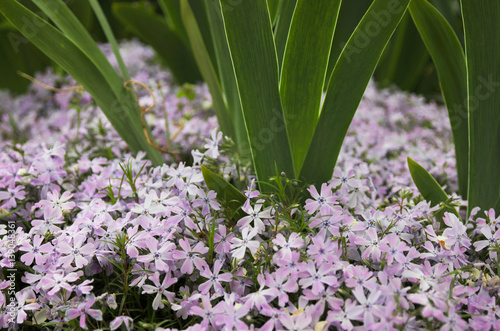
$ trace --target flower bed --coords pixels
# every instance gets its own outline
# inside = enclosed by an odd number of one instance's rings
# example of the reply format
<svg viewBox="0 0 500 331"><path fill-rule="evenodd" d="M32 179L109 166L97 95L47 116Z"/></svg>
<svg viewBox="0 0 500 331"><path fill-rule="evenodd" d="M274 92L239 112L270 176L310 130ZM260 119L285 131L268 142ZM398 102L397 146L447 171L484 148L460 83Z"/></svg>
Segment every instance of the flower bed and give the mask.
<svg viewBox="0 0 500 331"><path fill-rule="evenodd" d="M3 91L0 95L1 106L0 193L1 206L0 245L2 273L0 326L6 328L33 326L64 330L72 328L105 329L236 329L288 330L440 328L444 330L499 328L496 285L500 280L490 265L497 262L498 217L491 211L474 211L466 222L423 201L412 183L405 157L416 158L450 193L457 190L454 154L445 110L420 98L397 91L379 90L370 83L349 132L332 180L322 185L319 192L278 174L270 183L279 188L274 195L259 194L248 166L236 160L231 142L221 138L205 85L174 87L169 74L153 63L153 51L136 43L122 44L122 53L134 79L152 87L157 106L146 116L158 145L168 144L170 150L181 152L176 156L166 156L166 165L152 168L143 154L133 155L86 93L55 93L34 84L26 95L13 98ZM205 186L200 169L201 163L220 172L238 186L248 188L240 220ZM70 87L76 84L71 79L48 72L36 78L52 86ZM138 99L141 105L153 104L152 96L145 94Z"/></svg>

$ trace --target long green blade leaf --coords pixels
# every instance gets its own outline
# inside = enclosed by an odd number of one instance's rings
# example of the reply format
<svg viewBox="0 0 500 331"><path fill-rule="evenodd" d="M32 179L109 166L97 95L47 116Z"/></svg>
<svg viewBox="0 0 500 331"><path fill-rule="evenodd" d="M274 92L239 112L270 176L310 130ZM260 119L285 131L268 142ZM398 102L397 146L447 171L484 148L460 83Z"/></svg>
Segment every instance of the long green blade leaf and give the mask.
<svg viewBox="0 0 500 331"><path fill-rule="evenodd" d="M106 78L106 80L116 93L123 93L123 81L116 72L103 53L82 24L78 20L68 7L64 4L62 0L32 0L48 18L50 18L66 37L70 40L89 58Z"/></svg>
<svg viewBox="0 0 500 331"><path fill-rule="evenodd" d="M25 34L26 38L56 62L90 93L116 130L134 151L146 151L153 164L159 165L163 162L161 155L148 144L144 136L140 122L140 113L135 111L138 106L124 101L129 100L130 93L123 88L121 82L119 84L122 88L118 93L112 87L107 81L104 73L74 43L51 25L24 7L14 0L1 0L0 5L0 10L16 28ZM26 22L30 22L36 29L36 35L26 30Z"/></svg>
<svg viewBox="0 0 500 331"><path fill-rule="evenodd" d="M252 159L251 158L248 139L245 126L234 70L227 42L221 8L219 1L205 0L205 7L207 11L207 15L215 51L218 66L221 85L227 108L232 120L235 131L235 141L241 158L248 161Z"/></svg>
<svg viewBox="0 0 500 331"><path fill-rule="evenodd" d="M112 30L106 17L102 9L97 0L89 0L91 6L102 28L111 47L121 73L124 80L129 82L130 76L119 50L118 44Z"/></svg>
<svg viewBox="0 0 500 331"><path fill-rule="evenodd" d="M222 95L220 83L218 79L217 74L205 45L203 38L201 34L194 15L189 4L188 0L181 0L181 4L182 18L187 31L195 59L212 96L215 111L220 125L223 132L231 138L235 139L235 134L231 116L227 109Z"/></svg>
<svg viewBox="0 0 500 331"><path fill-rule="evenodd" d="M342 2L336 27L331 51L327 77L330 77L334 67L344 47L360 21L374 0L358 0L354 1L346 0Z"/></svg>
<svg viewBox="0 0 500 331"><path fill-rule="evenodd" d="M407 159L409 169L413 180L419 191L422 195L426 201L430 201L432 206L438 205L440 203L445 203L449 201L449 197L439 184L433 177L430 173L425 170L422 166L413 160L409 156ZM444 211L453 213L458 216L459 215L455 208L451 207L447 207Z"/></svg>
<svg viewBox="0 0 500 331"><path fill-rule="evenodd" d="M316 127L312 141L300 177L309 182L319 185L330 180L345 136L368 83L371 78L383 51L404 14L410 0L400 0L395 7L393 0L375 0L361 21L346 45L338 60L331 77L320 118Z"/></svg>
<svg viewBox="0 0 500 331"><path fill-rule="evenodd" d="M232 5L230 0L221 0L221 6L223 13L226 34L236 77L242 107L250 143L254 167L257 176L260 181L266 181L275 174L275 165L281 171L285 172L291 179L295 177L293 162L281 105L278 81L278 66L276 52L266 0L245 1L236 6Z"/></svg>
<svg viewBox="0 0 500 331"><path fill-rule="evenodd" d="M170 30L166 22L159 16L151 12L142 6L138 6L126 3L114 3L112 8L115 15L121 22L147 43L151 45L169 68L179 83L194 83L203 80L192 54L191 50L187 48L179 37Z"/></svg>
<svg viewBox="0 0 500 331"><path fill-rule="evenodd" d="M281 0L280 3L279 10L277 15L275 31L274 36L275 36L276 52L277 52L279 68L281 68L284 55L290 27L294 12L296 6L297 0Z"/></svg>
<svg viewBox="0 0 500 331"><path fill-rule="evenodd" d="M290 133L289 138L294 160L295 170L299 174L308 150L319 115L319 113L333 36L340 7L341 0L321 1L298 0L290 28L281 73L280 90L287 127Z"/></svg>
<svg viewBox="0 0 500 331"><path fill-rule="evenodd" d="M180 0L157 0L165 15L167 23L169 26L179 37L185 44L186 47L189 46L189 42L186 30L182 21L181 11L180 4Z"/></svg>
<svg viewBox="0 0 500 331"><path fill-rule="evenodd" d="M410 12L415 23L432 57L438 72L441 88L447 107L452 129L455 145L459 185L459 191L464 199L467 195L468 167L468 125L467 106L465 103L467 99L467 79L466 66L464 52L458 39L453 30L442 15L430 4L424 0L413 0L409 7Z"/></svg>
<svg viewBox="0 0 500 331"><path fill-rule="evenodd" d="M206 184L209 189L215 191L217 194L217 199L230 210L231 214L233 214L235 219L238 220L246 215L241 209L246 200L245 195L238 190L221 176L213 172L204 166L201 166L202 173Z"/></svg>
<svg viewBox="0 0 500 331"><path fill-rule="evenodd" d="M500 1L480 1L462 0L462 10L465 34L466 56L468 75L468 104L470 145L469 160L469 184L468 205L469 211L476 206L486 209L497 207L496 212L500 212L497 203L500 197L500 110L500 67L498 62L500 58Z"/></svg>

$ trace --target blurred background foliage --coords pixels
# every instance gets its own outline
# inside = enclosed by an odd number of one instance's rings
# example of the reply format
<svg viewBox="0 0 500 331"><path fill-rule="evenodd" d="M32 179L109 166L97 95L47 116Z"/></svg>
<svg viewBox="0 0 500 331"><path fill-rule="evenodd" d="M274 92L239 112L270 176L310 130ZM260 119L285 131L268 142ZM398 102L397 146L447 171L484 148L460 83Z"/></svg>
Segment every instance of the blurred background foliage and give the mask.
<svg viewBox="0 0 500 331"><path fill-rule="evenodd" d="M162 63L170 68L176 80L180 84L201 81L202 77L194 59L186 30L182 22L180 10L180 0L99 0L101 5L117 38L122 39L138 38L153 47ZM381 88L395 85L404 90L423 95L429 99L442 101L437 74L430 56L408 12L389 43L375 73L375 79ZM59 70L45 55L29 42L0 14L0 88L6 88L17 94L25 91L30 82L16 73L20 71L31 75L49 66L54 66L55 71ZM333 66L347 40L373 0L345 0L342 4L332 47L329 71L333 70ZM88 2L80 0L65 0L65 2L78 17L97 42L105 42L106 38ZM463 45L463 32L459 0L432 0L431 2L449 21ZM189 0L210 55L215 56L204 1ZM19 0L22 4L43 16L29 0ZM278 6L281 1L267 0L270 8Z"/></svg>

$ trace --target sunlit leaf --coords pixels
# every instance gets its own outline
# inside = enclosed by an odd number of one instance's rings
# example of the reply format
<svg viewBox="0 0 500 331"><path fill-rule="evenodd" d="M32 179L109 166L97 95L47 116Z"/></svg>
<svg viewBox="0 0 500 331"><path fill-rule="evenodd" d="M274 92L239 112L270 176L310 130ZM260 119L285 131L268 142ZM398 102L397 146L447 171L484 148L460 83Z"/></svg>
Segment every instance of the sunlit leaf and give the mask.
<svg viewBox="0 0 500 331"><path fill-rule="evenodd" d="M415 23L432 57L438 72L442 91L447 107L453 133L458 171L459 191L464 199L467 195L468 167L468 119L465 102L467 99L467 79L466 66L464 52L459 41L452 28L441 14L430 4L424 0L413 0L409 7L410 12Z"/></svg>

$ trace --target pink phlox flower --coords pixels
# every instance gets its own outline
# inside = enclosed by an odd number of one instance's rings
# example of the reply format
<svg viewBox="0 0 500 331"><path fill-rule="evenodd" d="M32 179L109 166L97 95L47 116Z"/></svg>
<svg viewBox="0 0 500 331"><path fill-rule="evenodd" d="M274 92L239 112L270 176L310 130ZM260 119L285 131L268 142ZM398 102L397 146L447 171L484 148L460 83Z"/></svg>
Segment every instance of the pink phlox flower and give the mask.
<svg viewBox="0 0 500 331"><path fill-rule="evenodd" d="M245 228L253 222L253 227L260 233L265 232L265 227L263 219L268 219L272 217L271 212L271 208L267 208L261 211L263 205L260 199L254 207L249 206L249 208L242 210L249 215L244 217L237 222L237 226L241 229Z"/></svg>
<svg viewBox="0 0 500 331"><path fill-rule="evenodd" d="M215 328L217 328L216 321L219 317L225 313L222 300L217 305L213 306L208 296L201 296L202 304L201 306L192 306L190 309L190 314L199 316L203 318L203 322L200 324L203 330L210 325Z"/></svg>
<svg viewBox="0 0 500 331"><path fill-rule="evenodd" d="M162 301L163 296L166 297L169 302L173 302L175 295L175 293L166 290L173 284L177 283L177 278L173 277L170 272L166 272L164 277L163 282L160 283L160 276L159 272L155 272L149 279L154 283L154 285L144 284L142 287L143 291L142 293L152 294L156 294L152 307L155 310L164 308L164 305Z"/></svg>
<svg viewBox="0 0 500 331"><path fill-rule="evenodd" d="M348 298L345 302L343 310L333 310L328 312L327 321L332 324L338 327L340 326L343 330L353 330L354 327L351 321L356 320L363 319L362 314L363 316L364 309L361 305L356 305L356 302Z"/></svg>
<svg viewBox="0 0 500 331"><path fill-rule="evenodd" d="M255 178L252 178L250 183L246 191L245 189L244 193L247 198L242 208L247 211L250 206L250 200L256 198L260 196L260 192L259 191L254 189L254 186Z"/></svg>
<svg viewBox="0 0 500 331"><path fill-rule="evenodd" d="M75 293L79 296L88 295L86 294L91 294L93 287L91 284L93 283L94 279L86 279L81 283L75 286L74 287Z"/></svg>
<svg viewBox="0 0 500 331"><path fill-rule="evenodd" d="M185 184L184 178L186 178L191 175L192 169L189 167L185 167L185 165L182 161L178 166L177 168L172 167L171 166L167 172L167 173L171 178L167 181L166 186L168 187L172 187L174 186L182 190Z"/></svg>
<svg viewBox="0 0 500 331"><path fill-rule="evenodd" d="M486 247L488 246L491 248L493 248L499 243L498 240L500 237L500 229L498 229L493 235L491 227L487 225L487 226L482 227L481 232L486 238L486 240L481 240L474 242L474 246L476 251L480 251ZM497 252L492 249L490 249L490 253L489 254L491 259L496 259L497 257Z"/></svg>
<svg viewBox="0 0 500 331"><path fill-rule="evenodd" d="M345 204L347 206L350 208L356 208L355 211L359 211L363 210L362 204L366 202L367 196L365 192L365 191L370 190L368 186L362 184L358 187L353 188L353 190L349 192L349 196Z"/></svg>
<svg viewBox="0 0 500 331"><path fill-rule="evenodd" d="M419 304L423 306L422 313L423 317L428 318L433 317L444 322L445 318L444 313L447 310L446 303L438 299L435 294L430 292L425 293L419 292L421 293L412 293L407 296L408 300L414 303Z"/></svg>
<svg viewBox="0 0 500 331"><path fill-rule="evenodd" d="M224 312L221 316L215 319L215 324L221 328L223 325L223 330L249 330L249 328L245 322L240 319L244 318L250 310L247 305L241 304L236 301L234 292L229 295L226 293L223 300L221 306Z"/></svg>
<svg viewBox="0 0 500 331"><path fill-rule="evenodd" d="M252 254L256 253L261 243L257 240L250 240L257 235L258 230L255 228L251 229L250 227L244 227L241 233L241 239L236 237L231 239L231 253L233 258L239 259L243 259L245 255L246 249L248 248Z"/></svg>
<svg viewBox="0 0 500 331"><path fill-rule="evenodd" d="M474 287L459 285L457 285L453 287L453 299L458 300L459 306L463 305L465 306L469 309L469 313L474 313L475 308L473 305L473 301L476 296L476 291L477 293L480 288L478 287Z"/></svg>
<svg viewBox="0 0 500 331"><path fill-rule="evenodd" d="M182 298L178 299L177 303L172 303L171 308L175 311L177 316L187 320L191 307L198 305L198 302L201 297L201 295L197 292L190 294L190 290L188 286L182 286L178 292L178 293L182 294Z"/></svg>
<svg viewBox="0 0 500 331"><path fill-rule="evenodd" d="M471 242L467 235L466 230L467 232L467 227L459 220L457 216L451 213L444 213L443 220L445 224L450 227L444 230L443 235L445 238L446 246L452 247L456 244L460 245L464 247L470 247Z"/></svg>
<svg viewBox="0 0 500 331"><path fill-rule="evenodd" d="M132 209L131 207L131 211L139 215L138 220L146 219L150 219L154 217L155 214L162 213L165 209L163 205L159 205L155 203L154 204L152 203L153 199L149 198L147 198L143 204L136 204Z"/></svg>
<svg viewBox="0 0 500 331"><path fill-rule="evenodd" d="M360 179L358 179L354 170L351 170L343 172L338 166L334 171L333 178L328 183L334 188L338 187L345 192L361 186L362 182Z"/></svg>
<svg viewBox="0 0 500 331"><path fill-rule="evenodd" d="M312 215L318 211L322 215L328 215L332 214L333 210L333 206L337 203L337 198L333 195L331 186L323 182L321 189L321 193L319 193L314 185L312 185L307 189L313 198L314 199L307 199L304 208Z"/></svg>
<svg viewBox="0 0 500 331"><path fill-rule="evenodd" d="M208 156L215 159L218 158L219 154L219 145L222 139L222 133L220 130L219 132L217 128L213 128L211 132L211 139L207 138L205 138L206 144L203 146L208 150L204 153Z"/></svg>
<svg viewBox="0 0 500 331"><path fill-rule="evenodd" d="M355 217L349 216L345 216L342 221L342 225L340 229L341 231L341 235L344 237L350 237L356 233L359 232L364 231L366 228L366 223L357 221Z"/></svg>
<svg viewBox="0 0 500 331"><path fill-rule="evenodd" d="M14 208L18 205L16 200L24 200L26 192L24 191L23 191L25 187L21 185L17 186L15 186L13 182L7 189L6 191L0 191L0 200L6 200L0 207L5 209Z"/></svg>
<svg viewBox="0 0 500 331"><path fill-rule="evenodd" d="M364 312L364 318L363 316L364 325L368 325L374 322L374 308L376 309L379 305L378 300L382 296L380 290L375 290L371 292L367 299L365 295L363 287L356 287L353 291L353 293L361 307L363 308Z"/></svg>
<svg viewBox="0 0 500 331"><path fill-rule="evenodd" d="M290 277L296 280L299 278L299 274L305 270L306 262L298 262L301 258L301 253L293 250L290 260L280 259L275 259L274 263L275 262L279 267L278 271L286 274Z"/></svg>
<svg viewBox="0 0 500 331"><path fill-rule="evenodd" d="M82 236L76 236L74 239L73 246L64 241L58 241L57 250L61 253L66 255L59 258L60 263L65 267L68 267L74 261L77 268L81 268L89 263L91 258L95 254L96 245L92 243L83 244L86 238Z"/></svg>
<svg viewBox="0 0 500 331"><path fill-rule="evenodd" d="M143 240L141 237L141 233L144 234L143 232L138 231L139 229L139 225L135 225L127 228L126 241L125 245L126 251L129 256L133 258L136 258L139 254L138 248L146 248L146 246ZM145 236L143 237L144 239L148 237L150 236Z"/></svg>
<svg viewBox="0 0 500 331"><path fill-rule="evenodd" d="M149 253L145 255L141 255L137 257L137 261L145 263L153 262L157 270L164 271L169 271L170 269L169 265L165 262L170 259L171 251L175 248L175 244L171 242L166 242L160 243L154 236L149 238L145 239L145 243L149 251Z"/></svg>
<svg viewBox="0 0 500 331"><path fill-rule="evenodd" d="M346 278L345 283L349 288L364 288L368 289L372 291L378 287L376 280L373 274L369 269L364 266L355 265L351 269L346 271L345 274Z"/></svg>
<svg viewBox="0 0 500 331"><path fill-rule="evenodd" d="M368 238L356 237L355 244L360 245L366 246L363 252L362 257L363 259L367 259L370 257L375 261L380 261L381 255L381 246L380 241L378 237L377 230L374 228L370 228L365 232Z"/></svg>
<svg viewBox="0 0 500 331"><path fill-rule="evenodd" d="M67 210L72 210L76 205L74 201L69 201L74 195L66 190L61 196L59 191L49 191L47 195L48 200L42 200L34 206L36 207L43 208L50 206L53 208L58 208L62 211Z"/></svg>
<svg viewBox="0 0 500 331"><path fill-rule="evenodd" d="M37 265L41 265L45 263L46 259L45 253L51 253L54 249L51 243L46 243L42 245L44 237L37 235L33 236L33 245L28 242L24 242L23 246L18 250L29 252L21 256L21 261L25 263L26 265L30 266L35 259Z"/></svg>
<svg viewBox="0 0 500 331"><path fill-rule="evenodd" d="M302 237L298 234L294 232L290 236L287 242L282 233L278 233L275 239L272 240L273 243L278 246L281 247L278 252L278 256L277 258L289 260L292 258L292 248L298 249L304 247L304 241Z"/></svg>
<svg viewBox="0 0 500 331"><path fill-rule="evenodd" d="M65 275L63 273L57 272L51 274L50 277L43 277L40 281L39 285L42 289L47 290L51 289L48 293L50 296L54 295L58 292L63 289L67 290L68 292L72 292L74 287L70 284L76 281L80 278L78 274L74 272L71 272Z"/></svg>
<svg viewBox="0 0 500 331"><path fill-rule="evenodd" d="M266 282L265 278L263 274L259 274L257 277L257 280L259 284L259 289L255 292L251 293L244 297L245 301L245 302L249 309L251 309L255 307L260 311L263 307L268 306L269 299L269 295L266 295L264 291L265 285L266 287Z"/></svg>
<svg viewBox="0 0 500 331"><path fill-rule="evenodd" d="M82 171L83 172L85 172L91 169L93 173L98 173L102 171L105 167L101 166L104 165L108 162L106 158L102 157L95 157L90 160L88 157L82 157L77 163L78 169Z"/></svg>
<svg viewBox="0 0 500 331"><path fill-rule="evenodd" d="M280 309L272 307L268 305L265 305L260 312L260 313L265 316L269 316L269 318L267 322L262 326L260 330L264 331L283 330L283 327L281 323L281 319L284 315L288 315L287 314L284 309Z"/></svg>
<svg viewBox="0 0 500 331"><path fill-rule="evenodd" d="M181 267L181 272L184 273L191 274L194 270L194 266L201 271L204 259L199 256L208 252L208 247L205 246L203 242L198 242L192 249L188 241L185 237L179 240L179 244L182 250L174 250L172 253L172 258L178 260L184 261Z"/></svg>
<svg viewBox="0 0 500 331"><path fill-rule="evenodd" d="M193 201L192 207L197 207L202 206L202 213L203 215L207 215L210 211L210 209L215 210L220 210L221 206L220 203L219 203L215 200L217 195L215 191L209 190L211 191L206 192L202 189L198 189L197 194L200 198Z"/></svg>
<svg viewBox="0 0 500 331"><path fill-rule="evenodd" d="M269 302L278 297L279 302L279 306L282 307L288 302L288 297L287 293L294 293L298 291L298 287L297 283L294 279L290 278L284 273L276 272L272 274L266 273L266 284L268 288L263 290L262 294L269 297Z"/></svg>
<svg viewBox="0 0 500 331"><path fill-rule="evenodd" d="M319 228L319 232L324 231L334 236L340 236L340 227L341 223L345 216L342 213L342 208L339 206L333 206L331 215L319 215L312 219L312 220L309 224L309 228Z"/></svg>
<svg viewBox="0 0 500 331"><path fill-rule="evenodd" d="M117 329L121 326L123 325L127 331L130 331L134 329L133 322L133 318L123 315L124 316L119 316L114 319L110 322L109 326L112 331Z"/></svg>
<svg viewBox="0 0 500 331"><path fill-rule="evenodd" d="M299 314L290 315L288 314L283 314L280 319L280 321L285 330L296 331L313 331L313 328L309 327L312 319L308 314L304 313Z"/></svg>
<svg viewBox="0 0 500 331"><path fill-rule="evenodd" d="M18 324L22 324L27 318L27 313L24 311L32 310L30 311L36 310L41 308L40 304L37 302L35 294L31 288L25 288L15 294L16 301L15 302L15 310L17 315L16 322Z"/></svg>
<svg viewBox="0 0 500 331"><path fill-rule="evenodd" d="M80 302L76 308L71 308L66 311L66 320L71 320L80 317L79 326L84 329L87 329L86 322L86 314L98 321L102 321L102 311L95 309L91 309L95 302L95 298L94 295L90 295Z"/></svg>
<svg viewBox="0 0 500 331"><path fill-rule="evenodd" d="M178 210L174 212L177 214L173 216L169 219L176 222L176 223L180 223L183 222L186 227L193 230L198 230L198 229L194 221L191 216L193 212L193 211L190 205L187 201L183 200L181 204L178 205Z"/></svg>
<svg viewBox="0 0 500 331"><path fill-rule="evenodd" d="M154 217L152 218L139 218L138 222L137 223L141 226L143 230L141 232L141 239L145 239L148 237L156 236L161 237L164 233L165 229L162 225L161 221L158 217ZM167 239L164 236L163 239Z"/></svg>
<svg viewBox="0 0 500 331"><path fill-rule="evenodd" d="M177 212L180 210L177 206L181 203L181 199L176 196L171 196L170 192L162 191L159 196L157 194L155 190L151 190L146 196L145 201L147 200L151 201L150 205L155 215L157 210L162 210L158 213L164 213L169 218L172 212Z"/></svg>
<svg viewBox="0 0 500 331"><path fill-rule="evenodd" d="M155 268L154 264L152 263L148 263L143 266L139 264L134 264L133 268L132 269L132 275L137 276L131 281L130 285L131 287L136 286L142 288L147 280L153 275Z"/></svg>
<svg viewBox="0 0 500 331"><path fill-rule="evenodd" d="M330 261L335 250L336 243L326 236L326 232L321 232L312 238L312 244L309 245L307 252L310 257L314 259L317 264L321 264L325 260Z"/></svg>
<svg viewBox="0 0 500 331"><path fill-rule="evenodd" d="M253 285L254 282L246 278L246 270L242 268L240 268L240 269L233 273L233 279L230 283L230 291L232 291L228 293L233 293L239 296L240 297L244 296L247 292L247 288L248 288Z"/></svg>
<svg viewBox="0 0 500 331"><path fill-rule="evenodd" d="M455 307L452 303L449 307L447 315L445 321L444 325L440 328L440 331L446 331L465 330L469 327L466 321L462 319L458 313L456 312Z"/></svg>
<svg viewBox="0 0 500 331"><path fill-rule="evenodd" d="M52 207L44 208L43 220L33 220L31 223L33 227L30 231L30 233L35 234L44 234L48 232L55 234L62 230L55 224L63 224L65 223L63 219L62 213L60 209L53 209Z"/></svg>
<svg viewBox="0 0 500 331"><path fill-rule="evenodd" d="M393 234L386 235L381 241L380 248L382 252L386 253L385 256L387 264L391 265L397 255L404 255L404 253L410 249L406 243L400 239L397 235Z"/></svg>
<svg viewBox="0 0 500 331"><path fill-rule="evenodd" d="M299 284L305 288L312 287L312 294L318 294L324 291L324 285L331 286L336 285L338 281L336 276L332 274L333 268L329 263L325 262L320 264L317 270L315 263L311 261L309 261L306 266L306 270L309 274L309 276L299 280Z"/></svg>
<svg viewBox="0 0 500 331"><path fill-rule="evenodd" d="M317 301L315 305L320 315L324 313L327 303L330 309L335 310L340 310L344 303L345 302L334 295L338 290L331 286L319 293L314 294L311 289L307 289L303 290L303 298L309 301Z"/></svg>
<svg viewBox="0 0 500 331"><path fill-rule="evenodd" d="M405 270L413 270L414 268L418 268L418 265L412 262L414 260L420 257L420 253L417 251L415 247L411 247L409 251L408 251L406 255L397 255L396 254L395 259L400 264L395 264L393 269L399 271L397 272L401 272Z"/></svg>
<svg viewBox="0 0 500 331"><path fill-rule="evenodd" d="M386 304L389 302L395 302L396 298L399 305L405 309L410 309L410 305L406 297L411 287L402 287L402 279L397 277L393 277L389 278L388 274L384 271L380 271L378 274L378 278L380 282L380 289L381 293L386 299Z"/></svg>
<svg viewBox="0 0 500 331"><path fill-rule="evenodd" d="M232 273L226 273L220 274L221 269L223 264L220 260L216 260L213 267L213 272L210 268L206 262L204 262L205 266L204 266L203 270L200 271L200 275L209 280L199 285L199 290L202 295L206 295L212 287L215 290L223 290L222 286L220 282L227 282L231 281L232 277Z"/></svg>
<svg viewBox="0 0 500 331"><path fill-rule="evenodd" d="M220 254L226 254L230 252L231 248L231 241L234 237L234 233L230 232L228 235L225 225L220 224L219 227L219 231L215 233L214 238L215 247L215 251Z"/></svg>

